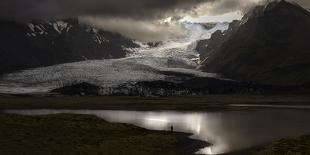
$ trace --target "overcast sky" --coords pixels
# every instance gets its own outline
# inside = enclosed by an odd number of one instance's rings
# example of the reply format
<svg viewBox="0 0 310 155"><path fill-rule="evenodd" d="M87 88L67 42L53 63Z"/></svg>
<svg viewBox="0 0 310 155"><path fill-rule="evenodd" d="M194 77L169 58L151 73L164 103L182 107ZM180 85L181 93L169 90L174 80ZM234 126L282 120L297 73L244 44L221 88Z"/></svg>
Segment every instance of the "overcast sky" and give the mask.
<svg viewBox="0 0 310 155"><path fill-rule="evenodd" d="M56 18L79 17L84 22L109 30L119 32L127 36L141 40L149 38L153 38L155 40L160 40L169 39L169 35L182 35L182 28L176 21L183 19L200 22L230 21L233 19L241 17L240 11L241 12L263 0L0 0L0 18L14 20L30 20L36 18L47 19ZM294 0L304 7L309 8L310 4L310 0ZM170 23L163 23L163 21L169 17L172 19Z"/></svg>

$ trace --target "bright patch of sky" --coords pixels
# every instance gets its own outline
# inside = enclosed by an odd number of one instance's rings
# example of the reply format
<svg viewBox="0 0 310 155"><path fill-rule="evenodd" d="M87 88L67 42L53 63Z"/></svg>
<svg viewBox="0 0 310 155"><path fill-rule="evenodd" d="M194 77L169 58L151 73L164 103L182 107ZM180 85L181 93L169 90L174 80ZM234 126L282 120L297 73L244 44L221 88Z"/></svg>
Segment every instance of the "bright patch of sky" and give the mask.
<svg viewBox="0 0 310 155"><path fill-rule="evenodd" d="M240 20L243 16L243 14L241 12L237 11L236 12L232 12L220 15L216 15L212 16L213 15L205 15L197 17L195 17L187 16L182 19L181 18L181 22L186 22L184 21L195 23L202 23L219 22L230 22L234 20Z"/></svg>

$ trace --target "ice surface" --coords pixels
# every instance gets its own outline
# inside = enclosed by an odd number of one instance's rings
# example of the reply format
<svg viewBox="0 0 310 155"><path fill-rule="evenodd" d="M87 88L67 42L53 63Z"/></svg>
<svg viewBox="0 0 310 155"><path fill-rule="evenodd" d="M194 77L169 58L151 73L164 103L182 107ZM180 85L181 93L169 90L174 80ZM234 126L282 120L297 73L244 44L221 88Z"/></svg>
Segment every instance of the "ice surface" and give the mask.
<svg viewBox="0 0 310 155"><path fill-rule="evenodd" d="M180 75L185 75L195 77L216 77L215 74L201 72L195 69L198 65L199 54L195 50L197 40L208 39L215 30L224 30L228 28L228 25L219 23L212 30L207 30L197 24L184 23L187 30L187 36L183 38L162 43L162 44L156 47L150 47L145 45L133 50L133 52L127 58L117 59L97 60L63 64L53 66L31 69L5 75L0 78L0 93L14 93L18 94L29 93L44 93L56 88L58 88L70 84L80 82L86 82L107 88L115 87L128 82L165 80L166 81L178 81L181 77L177 77ZM67 25L64 23L54 23L56 28L60 31ZM171 74L173 73L182 73L180 74Z"/></svg>

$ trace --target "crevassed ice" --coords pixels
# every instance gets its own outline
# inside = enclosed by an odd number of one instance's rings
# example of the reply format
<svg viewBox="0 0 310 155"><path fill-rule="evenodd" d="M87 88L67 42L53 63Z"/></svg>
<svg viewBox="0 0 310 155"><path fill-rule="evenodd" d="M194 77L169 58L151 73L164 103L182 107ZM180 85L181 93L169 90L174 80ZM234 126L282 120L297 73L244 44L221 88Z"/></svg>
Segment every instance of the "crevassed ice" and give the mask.
<svg viewBox="0 0 310 155"><path fill-rule="evenodd" d="M52 66L26 70L5 75L0 80L0 93L44 93L56 88L58 88L70 84L80 82L86 82L98 85L104 87L114 87L127 82L164 80L167 81L179 81L177 75L167 74L163 73L163 71L167 71L171 73L180 73L195 77L216 77L215 74L206 73L195 70L198 64L196 60L199 56L195 49L196 45L195 45L198 40L209 38L214 31L219 30L224 30L228 28L227 24L217 24L213 29L207 30L197 24L184 23L187 30L187 36L183 38L166 42L157 47L152 48L144 46L137 49L127 58L119 59L97 60L63 64Z"/></svg>

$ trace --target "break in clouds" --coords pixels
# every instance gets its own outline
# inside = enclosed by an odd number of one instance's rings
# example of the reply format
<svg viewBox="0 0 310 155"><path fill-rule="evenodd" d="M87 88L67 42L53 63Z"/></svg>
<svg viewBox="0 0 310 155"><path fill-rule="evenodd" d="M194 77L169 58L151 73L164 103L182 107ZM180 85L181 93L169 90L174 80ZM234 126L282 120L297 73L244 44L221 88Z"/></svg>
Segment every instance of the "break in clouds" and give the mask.
<svg viewBox="0 0 310 155"><path fill-rule="evenodd" d="M128 37L144 41L153 41L166 40L183 35L182 26L176 22L187 15L191 16L210 15L219 15L231 12L242 11L246 10L254 5L263 1L264 0L1 0L0 5L0 18L5 19L27 21L33 19L53 19L73 17L79 17L82 22L107 30L120 33ZM294 0L306 8L310 6L310 0ZM162 22L169 17L173 19L168 22Z"/></svg>

